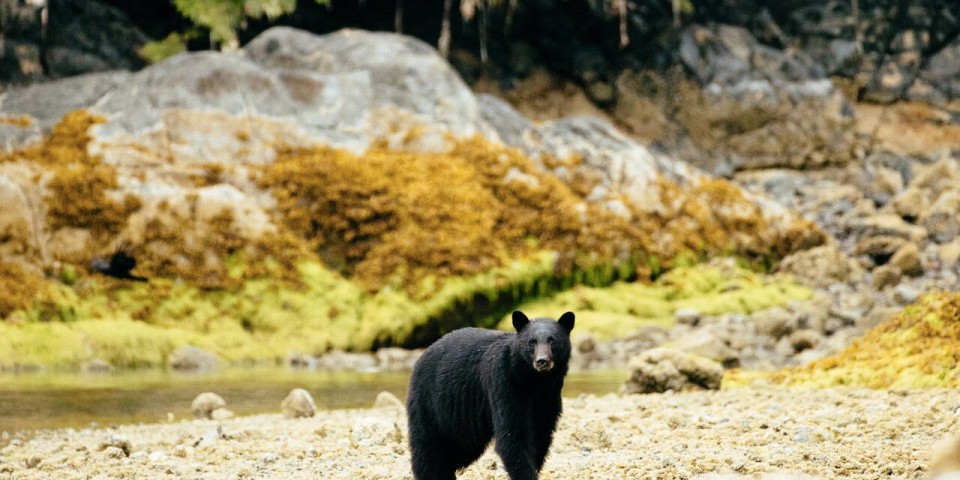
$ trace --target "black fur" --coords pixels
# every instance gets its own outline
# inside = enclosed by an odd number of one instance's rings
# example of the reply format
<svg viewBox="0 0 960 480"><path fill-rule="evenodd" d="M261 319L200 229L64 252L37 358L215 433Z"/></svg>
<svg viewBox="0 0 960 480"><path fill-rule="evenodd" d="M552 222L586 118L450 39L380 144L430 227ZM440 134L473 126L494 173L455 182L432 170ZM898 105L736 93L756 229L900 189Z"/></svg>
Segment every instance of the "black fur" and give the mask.
<svg viewBox="0 0 960 480"><path fill-rule="evenodd" d="M561 390L568 367L571 348L569 334L574 325L574 314L568 311L557 321L541 317L530 322L522 312L513 312L513 322L518 334L474 328L459 329L446 335L429 347L415 365L410 381L407 405L413 473L416 480L453 480L457 471L478 459L492 439L511 480L533 480L537 478L549 449L557 422L562 412Z"/></svg>

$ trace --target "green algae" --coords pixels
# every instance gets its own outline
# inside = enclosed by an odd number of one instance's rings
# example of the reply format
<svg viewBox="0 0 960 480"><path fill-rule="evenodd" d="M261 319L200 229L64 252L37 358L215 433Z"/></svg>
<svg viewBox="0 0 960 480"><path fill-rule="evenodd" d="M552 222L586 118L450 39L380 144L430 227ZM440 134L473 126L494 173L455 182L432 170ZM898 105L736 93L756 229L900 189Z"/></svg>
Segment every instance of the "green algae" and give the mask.
<svg viewBox="0 0 960 480"><path fill-rule="evenodd" d="M577 330L604 339L628 336L642 326L651 324L669 326L674 322L674 314L680 308L692 308L705 315L715 315L734 312L747 313L785 304L790 301L807 299L813 294L810 290L793 282L789 278L765 276L740 266L716 263L695 265L676 268L667 272L651 283L618 281L606 288L579 286L552 296L523 303L519 308L533 315L555 317L567 310L577 313ZM504 318L497 327L506 330L512 329L509 318Z"/></svg>
<svg viewBox="0 0 960 480"><path fill-rule="evenodd" d="M486 318L470 305L499 305L499 300L539 289L544 280L553 276L555 254L545 252L522 261L518 260L471 277L450 279L428 297L413 299L404 290L385 288L373 294L315 261L299 264L300 284L296 286L271 279L247 280L240 288L204 290L181 281L159 279L117 287L111 280L82 279L73 286L56 285L42 301L12 317L17 322L0 323L0 371L34 367L75 368L86 360L102 359L115 366L133 368L165 365L173 350L188 343L209 351L228 364L278 363L291 353L319 354L334 349L365 351L384 346L405 344L413 337L425 342L436 333L475 324ZM496 306L498 312L509 306Z"/></svg>
<svg viewBox="0 0 960 480"><path fill-rule="evenodd" d="M917 302L889 318L838 353L815 361L803 366L785 369L775 372L754 372L734 370L726 373L723 383L724 388L733 388L761 383L800 388L824 388L838 386L850 386L880 389L931 388L957 388L960 384L960 292L927 294Z"/></svg>

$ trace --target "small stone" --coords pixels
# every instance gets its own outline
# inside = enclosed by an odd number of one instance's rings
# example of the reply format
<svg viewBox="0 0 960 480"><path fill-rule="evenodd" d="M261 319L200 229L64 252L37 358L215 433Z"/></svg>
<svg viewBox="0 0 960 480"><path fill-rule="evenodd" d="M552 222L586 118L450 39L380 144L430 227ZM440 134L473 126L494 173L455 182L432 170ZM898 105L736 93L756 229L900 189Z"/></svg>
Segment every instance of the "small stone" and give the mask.
<svg viewBox="0 0 960 480"><path fill-rule="evenodd" d="M897 215L909 222L914 222L928 207L930 203L930 192L926 189L911 187L903 191L892 199L890 206Z"/></svg>
<svg viewBox="0 0 960 480"><path fill-rule="evenodd" d="M923 272L923 267L921 263L919 249L916 244L909 242L899 248L890 260L890 264L898 269L904 274L912 276L920 276Z"/></svg>
<svg viewBox="0 0 960 480"><path fill-rule="evenodd" d="M112 446L108 446L103 451L106 457L116 459L125 458L126 456L121 448L116 447Z"/></svg>
<svg viewBox="0 0 960 480"><path fill-rule="evenodd" d="M897 250L901 248L907 241L899 237L882 235L880 236L861 238L856 244L853 252L857 255L866 255L870 257L876 265L881 265L887 263Z"/></svg>
<svg viewBox="0 0 960 480"><path fill-rule="evenodd" d="M372 407L375 409L392 409L403 410L405 405L393 394L387 391L381 391L377 396Z"/></svg>
<svg viewBox="0 0 960 480"><path fill-rule="evenodd" d="M698 325L701 319L701 312L692 308L680 308L675 311L674 315L677 323L693 326Z"/></svg>
<svg viewBox="0 0 960 480"><path fill-rule="evenodd" d="M789 337L789 342L795 353L798 353L808 349L814 348L819 345L822 337L820 333L809 329L803 329L793 332Z"/></svg>
<svg viewBox="0 0 960 480"><path fill-rule="evenodd" d="M960 259L960 237L951 242L940 245L938 250L938 254L942 263L946 267L952 267L956 265Z"/></svg>
<svg viewBox="0 0 960 480"><path fill-rule="evenodd" d="M221 421L230 419L235 417L235 413L230 410L225 408L218 408L211 411L210 417L212 420Z"/></svg>
<svg viewBox="0 0 960 480"><path fill-rule="evenodd" d="M918 288L908 284L899 284L894 290L893 295L894 301L901 305L911 304L917 301L921 293L921 292Z"/></svg>
<svg viewBox="0 0 960 480"><path fill-rule="evenodd" d="M317 364L317 360L315 357L308 355L294 352L287 355L287 365L291 368L312 370L316 369Z"/></svg>
<svg viewBox="0 0 960 480"><path fill-rule="evenodd" d="M102 359L96 358L90 360L83 364L82 371L88 374L100 374L112 372L114 367L104 360Z"/></svg>
<svg viewBox="0 0 960 480"><path fill-rule="evenodd" d="M175 370L186 371L195 371L204 372L216 370L217 359L214 355L194 346L188 345L179 348L172 353L169 360L169 367Z"/></svg>
<svg viewBox="0 0 960 480"><path fill-rule="evenodd" d="M794 316L786 310L780 307L776 307L754 313L751 317L758 333L778 339L793 332L797 327L797 323Z"/></svg>
<svg viewBox="0 0 960 480"><path fill-rule="evenodd" d="M941 194L933 204L924 213L920 220L920 224L926 228L932 239L938 243L945 243L957 238L960 233L960 198L960 191L954 190L948 190Z"/></svg>
<svg viewBox="0 0 960 480"><path fill-rule="evenodd" d="M281 403L281 410L284 417L289 419L313 417L316 411L316 405L314 399L308 391L302 388L294 388Z"/></svg>
<svg viewBox="0 0 960 480"><path fill-rule="evenodd" d="M216 428L212 428L204 432L202 436L194 442L194 447L203 447L212 445L225 438L221 425L217 425Z"/></svg>
<svg viewBox="0 0 960 480"><path fill-rule="evenodd" d="M164 451L155 451L150 453L148 457L148 461L152 463L159 463L164 461L168 458Z"/></svg>
<svg viewBox="0 0 960 480"><path fill-rule="evenodd" d="M872 310L859 321L856 323L856 327L863 329L873 328L897 313L902 309L894 307L875 306Z"/></svg>
<svg viewBox="0 0 960 480"><path fill-rule="evenodd" d="M899 283L902 277L900 270L895 266L888 264L879 266L872 271L872 285L874 289L881 290L886 287L895 285Z"/></svg>
<svg viewBox="0 0 960 480"><path fill-rule="evenodd" d="M193 401L191 405L191 410L195 418L204 419L212 419L212 411L226 407L226 403L223 398L216 394L211 392L204 392L197 396Z"/></svg>
<svg viewBox="0 0 960 480"><path fill-rule="evenodd" d="M26 468L31 469L38 467L42 461L41 457L35 456L31 456L24 460L24 464Z"/></svg>
<svg viewBox="0 0 960 480"><path fill-rule="evenodd" d="M127 437L120 435L112 435L108 440L103 442L98 446L98 450L105 450L111 447L119 448L123 453L124 456L129 456L132 450L132 446L131 443Z"/></svg>

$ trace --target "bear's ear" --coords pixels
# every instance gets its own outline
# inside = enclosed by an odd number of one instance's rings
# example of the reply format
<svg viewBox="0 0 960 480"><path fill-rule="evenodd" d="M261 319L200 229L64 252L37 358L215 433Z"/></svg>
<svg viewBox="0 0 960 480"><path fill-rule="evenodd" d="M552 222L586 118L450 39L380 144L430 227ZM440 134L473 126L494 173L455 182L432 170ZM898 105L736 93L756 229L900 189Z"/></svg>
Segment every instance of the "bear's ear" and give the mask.
<svg viewBox="0 0 960 480"><path fill-rule="evenodd" d="M573 312L566 312L559 318L558 322L569 334L574 327L575 320L575 316Z"/></svg>
<svg viewBox="0 0 960 480"><path fill-rule="evenodd" d="M514 311L512 315L512 321L515 328L518 333L529 323L529 319L525 314L520 311Z"/></svg>

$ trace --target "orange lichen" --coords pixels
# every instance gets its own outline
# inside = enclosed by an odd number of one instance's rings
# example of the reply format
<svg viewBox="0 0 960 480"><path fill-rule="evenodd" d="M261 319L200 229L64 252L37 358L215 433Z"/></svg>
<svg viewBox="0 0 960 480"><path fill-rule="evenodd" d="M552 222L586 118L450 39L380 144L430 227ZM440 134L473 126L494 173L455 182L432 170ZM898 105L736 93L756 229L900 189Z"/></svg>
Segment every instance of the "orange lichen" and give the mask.
<svg viewBox="0 0 960 480"><path fill-rule="evenodd" d="M6 116L0 115L0 124L5 124L25 128L32 126L34 122L33 118L25 115L21 116Z"/></svg>
<svg viewBox="0 0 960 480"><path fill-rule="evenodd" d="M106 119L81 110L67 113L61 121L52 128L51 134L38 143L12 152L0 154L0 162L24 161L40 165L50 174L45 197L50 228L73 227L88 229L101 238L105 235L115 233L123 226L127 217L140 206L139 200L130 195L118 201L110 197L109 191L117 188L117 174L113 167L102 163L102 159L98 156L89 154L87 147L91 139L88 129Z"/></svg>
<svg viewBox="0 0 960 480"><path fill-rule="evenodd" d="M16 264L0 261L0 319L4 318L14 311L27 307L41 288L41 280L37 275L31 274L20 266Z"/></svg>

